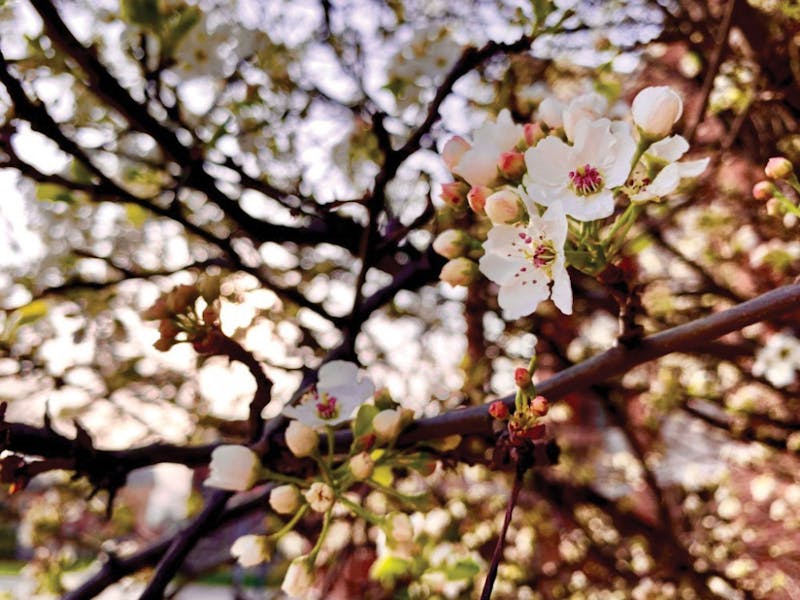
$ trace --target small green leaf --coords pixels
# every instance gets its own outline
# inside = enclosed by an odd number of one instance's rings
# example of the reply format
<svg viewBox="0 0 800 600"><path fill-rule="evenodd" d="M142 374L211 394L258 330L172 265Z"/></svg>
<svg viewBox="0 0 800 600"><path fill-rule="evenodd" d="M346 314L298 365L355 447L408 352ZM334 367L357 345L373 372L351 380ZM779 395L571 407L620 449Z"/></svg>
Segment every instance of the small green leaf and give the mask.
<svg viewBox="0 0 800 600"><path fill-rule="evenodd" d="M136 204L128 203L125 206L126 216L132 225L137 228L141 228L147 220L148 216L148 211Z"/></svg>
<svg viewBox="0 0 800 600"><path fill-rule="evenodd" d="M479 565L473 560L469 558L463 558L445 569L444 572L448 580L455 581L473 579L480 571Z"/></svg>
<svg viewBox="0 0 800 600"><path fill-rule="evenodd" d="M158 7L158 0L122 0L120 7L122 19L129 23L158 30L160 18Z"/></svg>
<svg viewBox="0 0 800 600"><path fill-rule="evenodd" d="M362 404L359 409L355 419L353 420L352 425L354 440L356 440L372 431L372 420L380 411L376 406L368 404Z"/></svg>
<svg viewBox="0 0 800 600"><path fill-rule="evenodd" d="M532 0L532 6L534 13L535 24L539 25L543 24L546 18L555 8L553 2L546 0Z"/></svg>
<svg viewBox="0 0 800 600"><path fill-rule="evenodd" d="M70 205L75 200L71 192L66 188L58 184L52 183L40 183L36 185L35 192L36 200L56 202L64 202Z"/></svg>
<svg viewBox="0 0 800 600"><path fill-rule="evenodd" d="M19 329L21 327L35 322L47 315L49 308L48 304L44 299L35 300L13 312L6 321L2 337L5 341L13 341L14 337Z"/></svg>
<svg viewBox="0 0 800 600"><path fill-rule="evenodd" d="M378 580L385 585L392 585L396 579L409 575L411 571L412 566L411 562L399 557L390 555L385 555L374 562L370 570L370 578Z"/></svg>

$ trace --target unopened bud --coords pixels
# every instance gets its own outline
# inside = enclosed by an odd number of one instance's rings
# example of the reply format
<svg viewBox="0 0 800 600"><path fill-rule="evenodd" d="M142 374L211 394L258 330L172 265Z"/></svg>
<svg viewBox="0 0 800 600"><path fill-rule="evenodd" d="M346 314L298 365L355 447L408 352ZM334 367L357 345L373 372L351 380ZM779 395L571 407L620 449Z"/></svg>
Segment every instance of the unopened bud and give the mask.
<svg viewBox="0 0 800 600"><path fill-rule="evenodd" d="M509 190L502 190L493 194L487 198L485 208L486 213L490 220L495 224L509 224L517 222L523 217L525 209L519 196L515 193Z"/></svg>
<svg viewBox="0 0 800 600"><path fill-rule="evenodd" d="M546 415L549 409L549 403L547 399L543 396L536 396L531 402L530 407L531 411L538 416L542 416Z"/></svg>
<svg viewBox="0 0 800 600"><path fill-rule="evenodd" d="M795 214L791 213L786 213L783 217L782 221L785 228L790 229L794 228L798 222L798 218Z"/></svg>
<svg viewBox="0 0 800 600"><path fill-rule="evenodd" d="M372 475L374 468L374 462L369 453L365 452L360 452L349 459L349 468L356 480L364 480L368 478Z"/></svg>
<svg viewBox="0 0 800 600"><path fill-rule="evenodd" d="M168 294L166 301L167 306L169 310L176 314L184 313L189 306L199 297L199 293L196 287L191 285L183 284L177 287Z"/></svg>
<svg viewBox="0 0 800 600"><path fill-rule="evenodd" d="M382 441L389 441L395 439L399 434L402 427L402 420L401 413L396 410L388 409L380 412L374 417L372 422L373 428L378 438Z"/></svg>
<svg viewBox="0 0 800 600"><path fill-rule="evenodd" d="M451 171L457 166L463 155L465 153L472 147L463 137L455 136L445 143L441 154L444 161L447 166Z"/></svg>
<svg viewBox="0 0 800 600"><path fill-rule="evenodd" d="M174 338L165 338L161 337L153 345L156 350L164 352L168 351L172 346L176 343Z"/></svg>
<svg viewBox="0 0 800 600"><path fill-rule="evenodd" d="M521 367L515 369L514 376L516 386L520 388L527 388L531 383L531 375L528 369Z"/></svg>
<svg viewBox="0 0 800 600"><path fill-rule="evenodd" d="M442 189L440 197L445 203L451 206L458 207L463 205L466 199L469 190L469 186L462 182L451 182L442 184Z"/></svg>
<svg viewBox="0 0 800 600"><path fill-rule="evenodd" d="M206 275L198 279L197 288L201 297L209 304L218 298L220 294L220 276L210 276Z"/></svg>
<svg viewBox="0 0 800 600"><path fill-rule="evenodd" d="M324 513L328 511L332 507L336 497L333 488L328 484L321 482L314 482L304 494L305 498L309 505L314 511Z"/></svg>
<svg viewBox="0 0 800 600"><path fill-rule="evenodd" d="M764 171L766 176L771 179L784 179L790 176L793 171L792 163L784 157L771 157L768 161Z"/></svg>
<svg viewBox="0 0 800 600"><path fill-rule="evenodd" d="M473 186L469 191L467 195L467 200L470 207L476 214L483 215L485 214L485 206L487 198L492 192L491 188L484 186Z"/></svg>
<svg viewBox="0 0 800 600"><path fill-rule="evenodd" d="M295 456L300 458L310 456L318 446L319 442L319 437L316 431L312 428L297 420L292 420L289 424L285 432L285 440L290 450Z"/></svg>
<svg viewBox="0 0 800 600"><path fill-rule="evenodd" d="M215 306L209 305L203 311L202 316L204 323L211 325L217 323L219 317L219 313Z"/></svg>
<svg viewBox="0 0 800 600"><path fill-rule="evenodd" d="M461 230L449 229L439 234L435 239L433 243L433 249L440 255L446 258L451 259L456 258L465 254L469 246L469 236Z"/></svg>
<svg viewBox="0 0 800 600"><path fill-rule="evenodd" d="M752 193L757 200L766 201L773 197L775 189L775 185L769 181L763 180L756 183L753 188Z"/></svg>
<svg viewBox="0 0 800 600"><path fill-rule="evenodd" d="M162 319L159 324L159 332L162 338L170 339L174 339L180 331L177 325L173 320L169 319Z"/></svg>
<svg viewBox="0 0 800 600"><path fill-rule="evenodd" d="M294 484L287 484L276 487L270 492L269 503L273 510L279 514L292 514L299 508L299 490Z"/></svg>
<svg viewBox="0 0 800 600"><path fill-rule="evenodd" d="M473 261L464 257L449 260L442 268L440 275L441 280L453 286L466 286L473 282L478 275L478 265Z"/></svg>
<svg viewBox="0 0 800 600"><path fill-rule="evenodd" d="M162 296L157 299L154 304L145 310L142 314L142 318L145 320L157 320L171 317L173 314L167 306L166 298Z"/></svg>
<svg viewBox="0 0 800 600"><path fill-rule="evenodd" d="M633 100L631 109L634 122L641 131L646 135L653 138L662 138L669 134L675 122L681 117L683 110L682 98L668 86L652 86L642 89Z"/></svg>
<svg viewBox="0 0 800 600"><path fill-rule="evenodd" d="M528 147L533 147L542 139L546 136L539 121L534 123L529 123L524 125L524 136L525 142Z"/></svg>
<svg viewBox="0 0 800 600"><path fill-rule="evenodd" d="M509 411L507 407L503 401L497 400L499 401L492 402L489 408L489 414L494 418L499 420L503 420L507 419L509 415Z"/></svg>
<svg viewBox="0 0 800 600"><path fill-rule="evenodd" d="M525 161L523 153L515 151L511 151L507 152L503 152L499 157L497 165L501 173L506 179L514 181L520 178L525 171Z"/></svg>
<svg viewBox="0 0 800 600"><path fill-rule="evenodd" d="M779 216L781 213L781 203L779 199L774 197L770 197L767 201L766 206L767 214L771 216Z"/></svg>

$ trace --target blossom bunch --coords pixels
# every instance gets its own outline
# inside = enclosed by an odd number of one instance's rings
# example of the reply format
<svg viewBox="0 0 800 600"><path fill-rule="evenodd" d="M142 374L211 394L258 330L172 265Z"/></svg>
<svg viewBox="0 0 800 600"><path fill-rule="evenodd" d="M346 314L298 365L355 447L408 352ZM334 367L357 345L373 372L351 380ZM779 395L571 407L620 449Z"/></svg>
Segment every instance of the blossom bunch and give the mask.
<svg viewBox="0 0 800 600"><path fill-rule="evenodd" d="M768 214L782 217L784 225L788 228L796 225L800 216L800 184L791 162L786 157L778 156L769 159L764 169L767 179L757 182L753 188L753 196L758 200L765 201Z"/></svg>
<svg viewBox="0 0 800 600"><path fill-rule="evenodd" d="M435 240L434 249L450 260L442 270L442 279L456 286L471 283L480 272L500 286L498 302L507 320L532 314L541 302L550 298L565 315L572 312L572 294L567 266L597 276L619 254L626 237L647 202L657 201L677 191L683 180L697 177L705 170L709 159L682 161L690 145L681 135L669 135L683 110L681 97L669 87L650 87L640 91L633 101L630 120L610 119L607 98L597 93L583 94L566 103L550 97L540 103L536 122L515 124L508 109L501 110L495 122L486 122L475 132L472 143L458 136L446 142L441 154L456 180L443 186L442 198L449 207L460 209L468 205L473 212L490 220L489 233L482 234L480 229L443 231Z"/></svg>
<svg viewBox="0 0 800 600"><path fill-rule="evenodd" d="M394 449L397 437L412 418L410 411L402 410L385 389L377 391L369 378L360 375L358 365L336 359L319 368L317 383L310 388L297 405L284 407L283 415L291 420L284 433L285 446L295 459L310 461L317 466L306 479L266 469L253 449L240 445L222 445L213 452L207 486L234 491L246 491L261 481L275 484L269 495L269 505L276 514L288 520L271 533L250 533L237 539L231 547L231 553L241 565L247 567L271 560L281 538L293 530L307 512L322 515L323 526L312 549L290 563L281 588L291 597L313 597L315 581L314 567L325 559L320 554L335 517L350 513L376 527L385 527L389 521L362 505L351 489L355 485L364 486L388 495L402 505L417 509L428 501L425 496L404 495L392 488L392 468L396 466L428 473L432 470L428 453ZM351 428L353 441L346 453L336 446L335 430L348 423Z"/></svg>

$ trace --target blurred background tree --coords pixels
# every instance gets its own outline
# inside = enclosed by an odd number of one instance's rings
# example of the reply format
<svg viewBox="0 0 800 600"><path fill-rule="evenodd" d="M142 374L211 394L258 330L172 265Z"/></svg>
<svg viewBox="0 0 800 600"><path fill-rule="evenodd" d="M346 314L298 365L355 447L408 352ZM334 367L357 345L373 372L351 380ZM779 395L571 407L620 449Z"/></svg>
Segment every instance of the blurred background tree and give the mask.
<svg viewBox="0 0 800 600"><path fill-rule="evenodd" d="M230 566L230 540L264 525L264 490L241 495L229 503L199 486L211 451L220 441L270 440L279 430L279 412L309 380L324 359L355 359L419 419L435 419L462 406L479 405L514 391L513 368L525 364L537 345L540 381L615 345L621 292L629 319L649 335L687 324L792 282L800 271L797 218L773 216L750 193L770 155L800 159L800 9L786 1L534 2L212 1L153 0L89 1L0 1L0 227L0 397L3 401L3 522L2 553L26 559L39 592L88 599L126 576L119 594L156 598L180 567L180 584ZM709 337L701 327L680 344L639 360L634 347L615 368L571 387L550 413L550 431L561 450L559 463L528 478L513 515L494 598L800 598L800 421L798 415L798 311L782 306ZM615 286L573 273L575 313L566 317L547 304L531 317L505 323L488 280L457 289L437 281L444 260L430 249L436 233L472 218L439 202L439 187L450 177L436 150L453 134L465 135L506 107L520 123L532 120L542 98L598 90L612 102L628 101L646 85L671 85L685 98L682 133L712 164L693 191L650 206L624 251L633 277ZM465 439L430 476L395 472L397 489L430 491L431 506L415 514L420 552L414 560L393 560L365 522L344 517L318 585L325 597L476 597L501 521L510 478L485 466L492 433L455 421L432 436L463 432ZM198 353L185 343L160 353L152 347L160 332L139 316L162 292L209 277L221 279L221 329L254 360ZM311 518L242 591L239 577L226 581L244 595L275 584L318 523ZM534 23L550 9L570 11L558 30L533 37ZM392 508L387 496L373 492L367 500L378 511ZM280 448L266 444L266 460L278 461Z"/></svg>

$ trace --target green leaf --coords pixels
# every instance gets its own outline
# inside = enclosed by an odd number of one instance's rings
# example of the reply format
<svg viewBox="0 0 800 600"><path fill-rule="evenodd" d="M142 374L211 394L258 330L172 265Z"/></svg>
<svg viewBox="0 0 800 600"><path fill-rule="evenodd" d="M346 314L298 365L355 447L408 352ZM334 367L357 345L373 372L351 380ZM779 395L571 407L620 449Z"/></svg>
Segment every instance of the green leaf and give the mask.
<svg viewBox="0 0 800 600"><path fill-rule="evenodd" d="M390 555L385 555L374 562L370 570L370 578L377 580L386 585L392 585L396 579L409 575L411 571L412 566L411 562L399 557Z"/></svg>
<svg viewBox="0 0 800 600"><path fill-rule="evenodd" d="M555 8L554 4L548 0L532 0L532 6L534 13L535 24L539 25L543 24L546 18Z"/></svg>
<svg viewBox="0 0 800 600"><path fill-rule="evenodd" d="M36 199L41 201L62 202L69 204L73 203L75 199L70 191L66 188L58 184L52 183L40 183L36 185L35 192Z"/></svg>
<svg viewBox="0 0 800 600"><path fill-rule="evenodd" d="M359 409L355 418L352 422L352 428L354 439L355 440L371 432L372 430L372 420L380 411L376 406L368 404L362 404Z"/></svg>
<svg viewBox="0 0 800 600"><path fill-rule="evenodd" d="M382 465L375 468L371 477L372 480L381 485L389 488L392 484L394 479L391 467L387 465Z"/></svg>
<svg viewBox="0 0 800 600"><path fill-rule="evenodd" d="M473 560L469 558L463 558L452 565L447 567L444 572L448 580L453 581L472 579L480 572L480 566Z"/></svg>
<svg viewBox="0 0 800 600"><path fill-rule="evenodd" d="M21 327L35 322L47 315L49 308L48 304L44 299L35 300L16 310L11 314L6 322L1 338L7 341L12 341L17 332Z"/></svg>
<svg viewBox="0 0 800 600"><path fill-rule="evenodd" d="M162 25L162 33L161 37L162 47L162 55L171 57L182 40L188 33L200 20L202 12L197 7L191 6L171 15Z"/></svg>
<svg viewBox="0 0 800 600"><path fill-rule="evenodd" d="M122 19L132 24L138 25L156 30L159 28L160 17L158 7L158 0L122 0L120 7Z"/></svg>
<svg viewBox="0 0 800 600"><path fill-rule="evenodd" d="M147 220L149 215L147 210L137 204L127 203L125 207L126 216L132 225L137 228L141 228Z"/></svg>

